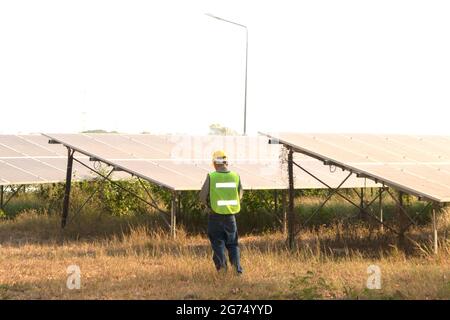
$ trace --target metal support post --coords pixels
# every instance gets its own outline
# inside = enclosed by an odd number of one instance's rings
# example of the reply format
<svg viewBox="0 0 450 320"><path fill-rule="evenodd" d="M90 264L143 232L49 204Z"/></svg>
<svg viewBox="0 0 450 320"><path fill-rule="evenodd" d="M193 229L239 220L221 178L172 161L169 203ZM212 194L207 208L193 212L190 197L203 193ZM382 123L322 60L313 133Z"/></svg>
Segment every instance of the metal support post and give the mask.
<svg viewBox="0 0 450 320"><path fill-rule="evenodd" d="M274 192L274 211L276 217L278 214L278 190L275 189Z"/></svg>
<svg viewBox="0 0 450 320"><path fill-rule="evenodd" d="M175 192L172 193L171 208L171 221L170 226L172 240L176 238L176 220L177 202L177 196Z"/></svg>
<svg viewBox="0 0 450 320"><path fill-rule="evenodd" d="M287 194L286 190L282 190L282 227L283 233L286 237L287 235Z"/></svg>
<svg viewBox="0 0 450 320"><path fill-rule="evenodd" d="M432 218L433 230L434 254L438 255L438 233L437 229L436 212L436 205L434 205L433 208L432 212L433 214Z"/></svg>
<svg viewBox="0 0 450 320"><path fill-rule="evenodd" d="M402 211L404 211L403 198L404 193L401 191L398 192L397 214L397 215L399 231L398 242L399 240L399 245L404 248L405 246L405 241L404 234L406 230L404 221L404 217L405 213Z"/></svg>
<svg viewBox="0 0 450 320"><path fill-rule="evenodd" d="M288 236L288 245L290 249L294 248L294 192L294 187L293 164L293 151L290 147L288 154L288 169L289 191L289 197L287 222Z"/></svg>
<svg viewBox="0 0 450 320"><path fill-rule="evenodd" d="M383 232L384 232L383 217L383 213L382 198L382 194L380 194L379 199L379 219L381 223L380 224L380 231Z"/></svg>
<svg viewBox="0 0 450 320"><path fill-rule="evenodd" d="M181 193L177 193L177 214L179 219L180 217L182 221L184 219L183 214L182 204Z"/></svg>
<svg viewBox="0 0 450 320"><path fill-rule="evenodd" d="M360 188L360 214L359 212L360 216L360 218L361 220L364 216L365 218L364 211L364 188Z"/></svg>
<svg viewBox="0 0 450 320"><path fill-rule="evenodd" d="M67 148L68 152L68 159L67 164L66 179L65 192L63 206L62 218L61 223L61 227L63 228L66 226L67 216L68 218L70 200L71 182L72 175L73 159L74 150Z"/></svg>
<svg viewBox="0 0 450 320"><path fill-rule="evenodd" d="M4 198L4 187L2 184L0 187L0 209L3 210Z"/></svg>

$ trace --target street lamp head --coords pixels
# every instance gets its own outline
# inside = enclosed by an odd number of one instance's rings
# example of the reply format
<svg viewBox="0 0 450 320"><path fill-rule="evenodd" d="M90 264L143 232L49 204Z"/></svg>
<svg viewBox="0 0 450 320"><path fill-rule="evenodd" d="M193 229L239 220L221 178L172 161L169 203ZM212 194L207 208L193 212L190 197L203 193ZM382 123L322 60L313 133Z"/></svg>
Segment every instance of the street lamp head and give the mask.
<svg viewBox="0 0 450 320"><path fill-rule="evenodd" d="M205 15L206 15L213 18L221 20L220 18L210 13L205 13Z"/></svg>
<svg viewBox="0 0 450 320"><path fill-rule="evenodd" d="M221 21L230 23L244 28L247 29L247 27L246 26L236 22L219 17L214 15L210 13L206 13L204 14L210 17Z"/></svg>

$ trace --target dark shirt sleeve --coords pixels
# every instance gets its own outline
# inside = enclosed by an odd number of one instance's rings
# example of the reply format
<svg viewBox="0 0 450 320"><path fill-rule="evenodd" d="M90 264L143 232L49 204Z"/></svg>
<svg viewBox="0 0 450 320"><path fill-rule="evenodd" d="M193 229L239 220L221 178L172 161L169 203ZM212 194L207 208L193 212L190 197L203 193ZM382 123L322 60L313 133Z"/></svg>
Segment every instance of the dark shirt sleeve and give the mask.
<svg viewBox="0 0 450 320"><path fill-rule="evenodd" d="M243 190L241 182L241 179L239 175L239 187L238 185L239 198L242 199L243 195Z"/></svg>
<svg viewBox="0 0 450 320"><path fill-rule="evenodd" d="M210 207L209 198L210 185L210 181L209 174L208 174L205 180L199 195L200 201L208 207Z"/></svg>

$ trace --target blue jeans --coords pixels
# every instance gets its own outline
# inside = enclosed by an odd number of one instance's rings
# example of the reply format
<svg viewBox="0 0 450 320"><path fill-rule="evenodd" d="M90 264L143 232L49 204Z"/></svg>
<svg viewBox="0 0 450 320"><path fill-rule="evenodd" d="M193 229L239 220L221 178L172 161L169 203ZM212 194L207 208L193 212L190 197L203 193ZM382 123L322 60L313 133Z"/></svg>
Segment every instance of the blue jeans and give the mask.
<svg viewBox="0 0 450 320"><path fill-rule="evenodd" d="M210 214L208 218L208 236L210 240L213 251L213 260L217 270L227 269L227 261L225 253L225 248L227 249L231 265L235 268L236 272L241 273L243 272L240 262L240 253L238 241L238 236L236 220L234 215L228 215Z"/></svg>

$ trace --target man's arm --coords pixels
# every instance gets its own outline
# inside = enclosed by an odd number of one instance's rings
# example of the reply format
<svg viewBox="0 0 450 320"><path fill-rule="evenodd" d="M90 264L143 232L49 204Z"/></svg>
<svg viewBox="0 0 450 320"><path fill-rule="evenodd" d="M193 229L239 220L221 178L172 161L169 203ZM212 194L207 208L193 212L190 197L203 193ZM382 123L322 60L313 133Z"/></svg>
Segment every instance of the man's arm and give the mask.
<svg viewBox="0 0 450 320"><path fill-rule="evenodd" d="M209 174L208 174L205 180L199 195L200 201L208 207L209 207L208 199L209 195L210 185L210 181Z"/></svg>

